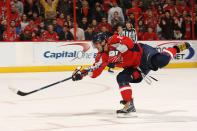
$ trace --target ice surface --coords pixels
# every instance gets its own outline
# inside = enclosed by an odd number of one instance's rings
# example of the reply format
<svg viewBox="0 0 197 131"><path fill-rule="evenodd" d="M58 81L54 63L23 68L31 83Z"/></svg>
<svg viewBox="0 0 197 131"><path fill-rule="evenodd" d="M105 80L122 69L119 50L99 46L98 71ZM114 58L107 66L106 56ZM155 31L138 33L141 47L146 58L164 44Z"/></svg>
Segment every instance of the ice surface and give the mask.
<svg viewBox="0 0 197 131"><path fill-rule="evenodd" d="M156 72L149 73L160 81L156 82L153 81L152 86L144 82L137 84L130 84L133 88L133 92L135 99L135 104L137 111L138 118L123 118L125 119L116 118L115 111L123 107L119 103L121 98L116 80L116 76L120 70L116 70L114 74L109 73L105 70L99 78L94 79L88 78L88 77L78 82L68 81L24 97L18 96L9 90L8 86L16 88L25 91L30 91L57 81L64 79L72 74L71 72L24 73L8 74L0 74L0 131L113 131L191 131L197 131L197 68L192 68L188 69L163 69Z"/></svg>

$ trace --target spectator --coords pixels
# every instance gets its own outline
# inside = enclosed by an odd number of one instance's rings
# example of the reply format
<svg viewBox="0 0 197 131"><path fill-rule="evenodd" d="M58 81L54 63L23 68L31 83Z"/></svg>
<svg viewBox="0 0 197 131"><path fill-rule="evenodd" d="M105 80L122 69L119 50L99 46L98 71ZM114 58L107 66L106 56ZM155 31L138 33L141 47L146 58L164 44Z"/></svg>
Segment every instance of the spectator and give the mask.
<svg viewBox="0 0 197 131"><path fill-rule="evenodd" d="M8 37L8 31L7 30L3 32L3 39L6 41L11 40L9 41L18 41L19 39L19 35L18 34L20 33L20 29L17 27L16 26L16 22L13 20L11 20L10 25L10 33L9 31L10 35L10 39Z"/></svg>
<svg viewBox="0 0 197 131"><path fill-rule="evenodd" d="M41 21L38 26L38 33L40 37L42 33L44 31L46 31L46 27L44 21Z"/></svg>
<svg viewBox="0 0 197 131"><path fill-rule="evenodd" d="M138 40L143 40L143 36L146 31L146 27L144 25L143 21L141 19L138 23L138 29L137 27L138 31L138 34L137 32L138 38L137 36Z"/></svg>
<svg viewBox="0 0 197 131"><path fill-rule="evenodd" d="M82 19L82 20L79 25L79 27L83 29L85 32L89 24L88 23L87 17L84 16Z"/></svg>
<svg viewBox="0 0 197 131"><path fill-rule="evenodd" d="M33 30L32 34L31 39L32 37L32 41L40 41L40 38L35 30L34 32Z"/></svg>
<svg viewBox="0 0 197 131"><path fill-rule="evenodd" d="M106 17L104 16L103 15L101 23L97 26L99 26L99 29L100 31L103 26L106 26L108 32L111 33L112 32L112 28L111 24L108 23Z"/></svg>
<svg viewBox="0 0 197 131"><path fill-rule="evenodd" d="M182 0L178 1L180 2L180 5L177 5L175 9L176 11L176 12L179 16L183 14L183 11L186 11L188 14L190 11L190 10L188 6L187 5L186 1Z"/></svg>
<svg viewBox="0 0 197 131"><path fill-rule="evenodd" d="M168 40L173 38L174 23L174 21L171 17L170 15L170 11L166 11L165 14L165 16L161 18L160 26L162 30L161 34L162 32L162 39L167 39Z"/></svg>
<svg viewBox="0 0 197 131"><path fill-rule="evenodd" d="M20 26L21 24L21 31L23 31L25 27L29 24L29 22L27 18L27 15L25 14L22 15Z"/></svg>
<svg viewBox="0 0 197 131"><path fill-rule="evenodd" d="M93 31L97 33L99 30L98 25L96 19L93 19L91 25L93 29Z"/></svg>
<svg viewBox="0 0 197 131"><path fill-rule="evenodd" d="M55 1L49 0L44 1L46 0L40 0L40 2L44 8L44 10L45 14L44 12L45 19L55 19L57 15L56 12L56 10L59 0L53 0Z"/></svg>
<svg viewBox="0 0 197 131"><path fill-rule="evenodd" d="M187 11L183 11L182 15L181 16L183 20L186 20L188 15Z"/></svg>
<svg viewBox="0 0 197 131"><path fill-rule="evenodd" d="M164 12L162 6L160 5L158 5L157 10L157 20L158 18L157 22L160 22L160 19L164 16Z"/></svg>
<svg viewBox="0 0 197 131"><path fill-rule="evenodd" d="M21 31L19 27L16 26L16 22L13 20L11 20L10 24L10 28L13 30L15 30L16 34L19 35Z"/></svg>
<svg viewBox="0 0 197 131"><path fill-rule="evenodd" d="M24 31L27 30L29 30L31 32L34 30L38 31L37 24L36 26L33 20L34 19L29 19L29 23L26 27L25 25Z"/></svg>
<svg viewBox="0 0 197 131"><path fill-rule="evenodd" d="M85 37L84 30L78 27L78 24L76 24L76 40L85 40ZM74 37L74 29L73 27L70 31L73 35Z"/></svg>
<svg viewBox="0 0 197 131"><path fill-rule="evenodd" d="M120 16L119 20L120 18L123 24L125 21L122 9L119 7L118 6L116 2L113 2L113 7L109 9L108 14L108 24L109 22L112 26L112 19L114 19L114 13L117 12L118 16L119 18Z"/></svg>
<svg viewBox="0 0 197 131"><path fill-rule="evenodd" d="M184 37L185 33L185 22L181 19L177 17L177 18L174 19L174 28L179 28L181 32L183 35Z"/></svg>
<svg viewBox="0 0 197 131"><path fill-rule="evenodd" d="M55 19L52 21L53 29L55 32L59 33L63 30L62 29L57 23L57 20Z"/></svg>
<svg viewBox="0 0 197 131"><path fill-rule="evenodd" d="M6 0L0 0L0 15L1 13L0 18L0 24L3 20L7 19L7 4Z"/></svg>
<svg viewBox="0 0 197 131"><path fill-rule="evenodd" d="M7 30L7 20L3 20L0 24L0 41L4 40L3 39L3 32Z"/></svg>
<svg viewBox="0 0 197 131"><path fill-rule="evenodd" d="M117 11L115 11L114 14L114 16L112 20L111 19L111 23L112 27L118 24L123 25L124 23L123 19L120 17Z"/></svg>
<svg viewBox="0 0 197 131"><path fill-rule="evenodd" d="M32 17L33 13L34 12L38 12L36 13L40 15L41 14L40 9L40 3L39 5L40 1L38 0L25 0L24 3L25 1L24 6L24 13L28 15L27 16L28 18Z"/></svg>
<svg viewBox="0 0 197 131"><path fill-rule="evenodd" d="M85 31L85 40L92 40L94 35L96 35L96 34L93 30L92 26L88 26L87 31Z"/></svg>
<svg viewBox="0 0 197 131"><path fill-rule="evenodd" d="M135 17L133 13L130 13L127 17L127 21L129 21L133 26L134 28L135 26Z"/></svg>
<svg viewBox="0 0 197 131"><path fill-rule="evenodd" d="M11 3L11 5L15 5L16 7L16 11L19 12L20 16L22 16L24 12L23 3L21 1L17 0L13 0Z"/></svg>
<svg viewBox="0 0 197 131"><path fill-rule="evenodd" d="M48 25L48 31L46 33L46 40L49 41L55 41L59 40L59 38L57 34L54 30L53 25Z"/></svg>
<svg viewBox="0 0 197 131"><path fill-rule="evenodd" d="M148 31L144 34L144 40L159 40L159 38L156 34L156 33L153 32L153 28L152 27L148 27Z"/></svg>
<svg viewBox="0 0 197 131"><path fill-rule="evenodd" d="M46 41L47 37L47 32L44 28L40 28L40 31L38 35L39 35L41 41Z"/></svg>
<svg viewBox="0 0 197 131"><path fill-rule="evenodd" d="M153 10L148 10L148 15L145 19L144 17L144 24L146 27L146 29L149 25L150 26L153 28L154 31L157 25L157 20L154 15L152 11Z"/></svg>
<svg viewBox="0 0 197 131"><path fill-rule="evenodd" d="M185 34L184 32L185 36L184 34L184 39L188 40L192 39L192 24L191 17L189 14L186 18L185 23Z"/></svg>
<svg viewBox="0 0 197 131"><path fill-rule="evenodd" d="M143 13L141 9L137 7L135 9L135 1L133 0L132 3L132 8L129 9L126 13L127 16L131 15L129 14L134 14L134 18L135 16L136 14L137 20L138 20L142 18L142 15Z"/></svg>
<svg viewBox="0 0 197 131"><path fill-rule="evenodd" d="M72 14L73 10L73 3L69 0L60 0L58 4L58 5L57 9L61 16L61 14L64 14L65 16L71 14ZM59 25L62 26L64 25Z"/></svg>
<svg viewBox="0 0 197 131"><path fill-rule="evenodd" d="M150 3L149 7L155 17L157 15L157 11L155 1L152 0Z"/></svg>
<svg viewBox="0 0 197 131"><path fill-rule="evenodd" d="M34 23L36 26L41 22L41 18L39 17L37 12L33 12L33 17L32 18L34 21Z"/></svg>
<svg viewBox="0 0 197 131"><path fill-rule="evenodd" d="M65 26L63 26L62 30L59 34L59 40L74 40L74 38L71 32L67 30L69 29Z"/></svg>
<svg viewBox="0 0 197 131"><path fill-rule="evenodd" d="M65 13L60 13L59 18L57 18L57 24L62 27L63 27L64 23L66 20L64 14Z"/></svg>
<svg viewBox="0 0 197 131"><path fill-rule="evenodd" d="M114 2L116 3L116 0L103 0L102 5L105 13L107 13L111 7L112 7Z"/></svg>
<svg viewBox="0 0 197 131"><path fill-rule="evenodd" d="M173 2L172 0L166 0L166 3L163 7L163 9L164 11L171 10L175 11L176 10L175 7L176 7Z"/></svg>
<svg viewBox="0 0 197 131"><path fill-rule="evenodd" d="M20 15L16 10L16 6L12 4L11 7L10 20L15 20L16 24L16 26L19 26L20 24L21 18L20 20Z"/></svg>
<svg viewBox="0 0 197 131"><path fill-rule="evenodd" d="M123 30L123 26L122 25L118 25L116 31L115 30L113 34L117 35L121 35L121 34Z"/></svg>
<svg viewBox="0 0 197 131"><path fill-rule="evenodd" d="M78 20L79 23L82 19L83 18L85 17L88 18L88 22L91 21L91 12L89 8L89 6L87 0L83 0L82 3L82 7L80 9L79 15L78 13L77 16L79 19L78 18L79 22Z"/></svg>
<svg viewBox="0 0 197 131"><path fill-rule="evenodd" d="M32 39L31 31L27 29L25 30L24 31L24 32L20 34L20 41L31 41Z"/></svg>
<svg viewBox="0 0 197 131"><path fill-rule="evenodd" d="M138 9L139 7L142 11L143 12L147 11L146 10L146 6L145 8L144 3L142 0L140 2L139 0Z"/></svg>
<svg viewBox="0 0 197 131"><path fill-rule="evenodd" d="M98 4L95 8L95 10L93 10L93 12L92 19L96 19L96 21L100 23L102 18L102 17L106 15L103 10L101 6L99 5Z"/></svg>
<svg viewBox="0 0 197 131"><path fill-rule="evenodd" d="M67 15L66 18L66 20L68 28L72 28L72 25L73 21L71 17L71 15Z"/></svg>
<svg viewBox="0 0 197 131"><path fill-rule="evenodd" d="M174 31L174 35L173 39L181 40L183 36L179 27L176 27Z"/></svg>
<svg viewBox="0 0 197 131"><path fill-rule="evenodd" d="M104 33L107 37L113 36L112 35L108 30L106 25L103 25L101 28L100 32Z"/></svg>

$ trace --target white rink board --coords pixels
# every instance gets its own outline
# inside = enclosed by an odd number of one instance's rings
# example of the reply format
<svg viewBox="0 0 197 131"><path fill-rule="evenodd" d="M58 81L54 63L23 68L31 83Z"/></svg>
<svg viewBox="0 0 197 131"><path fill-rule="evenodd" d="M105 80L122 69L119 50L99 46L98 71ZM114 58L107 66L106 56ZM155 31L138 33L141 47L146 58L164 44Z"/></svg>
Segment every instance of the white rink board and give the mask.
<svg viewBox="0 0 197 131"><path fill-rule="evenodd" d="M0 57L1 61L0 63L0 67L7 67L28 66L26 67L33 66L42 66L75 65L91 65L94 63L94 59L96 56L97 50L92 47L92 43L89 41L77 41L73 42L71 41L69 42L1 42L0 45ZM197 62L197 53L196 55L197 47L197 41L187 41L191 44L192 48L189 50L184 51L181 53L176 55L175 59L172 60L171 63L178 63ZM140 41L143 43L148 44L152 46L157 48L160 52L161 51L166 48L171 47L176 44L182 42L180 41Z"/></svg>
<svg viewBox="0 0 197 131"><path fill-rule="evenodd" d="M0 42L0 67L15 66L16 66L16 47L14 43L8 42Z"/></svg>

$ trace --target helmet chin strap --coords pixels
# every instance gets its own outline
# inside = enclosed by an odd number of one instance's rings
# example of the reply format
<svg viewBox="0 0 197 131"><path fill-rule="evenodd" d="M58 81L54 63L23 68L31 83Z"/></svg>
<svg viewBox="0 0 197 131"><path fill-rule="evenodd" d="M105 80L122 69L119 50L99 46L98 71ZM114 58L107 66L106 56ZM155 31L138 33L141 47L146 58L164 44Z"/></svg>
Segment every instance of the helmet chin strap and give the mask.
<svg viewBox="0 0 197 131"><path fill-rule="evenodd" d="M106 45L102 45L102 53L104 53L106 51L104 50L107 43L104 44ZM106 39L105 42L107 42Z"/></svg>
<svg viewBox="0 0 197 131"><path fill-rule="evenodd" d="M106 52L104 50L104 46L106 45L103 45L102 48L102 53Z"/></svg>

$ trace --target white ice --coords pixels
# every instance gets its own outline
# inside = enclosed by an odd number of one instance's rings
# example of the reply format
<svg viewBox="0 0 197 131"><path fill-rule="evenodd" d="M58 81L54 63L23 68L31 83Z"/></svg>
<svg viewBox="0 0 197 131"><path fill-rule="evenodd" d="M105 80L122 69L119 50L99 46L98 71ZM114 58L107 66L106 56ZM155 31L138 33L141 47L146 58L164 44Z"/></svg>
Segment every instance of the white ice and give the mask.
<svg viewBox="0 0 197 131"><path fill-rule="evenodd" d="M19 96L10 91L7 86L10 86L25 91L30 91L63 79L70 76L72 72L54 72L32 73L18 73L0 74L0 131L113 131L192 131L197 131L197 68L192 68L188 69L163 69L156 72L151 72L150 75L151 75L159 80L158 82L153 81L152 85L149 85L143 81L141 84L131 84L133 91L138 118L117 118L115 114L116 110L123 107L118 103L121 99L118 86L116 82L116 76L120 70L116 70L114 74L104 71L102 75L96 79L86 78L78 82L74 82L71 80L65 82L27 96Z"/></svg>

